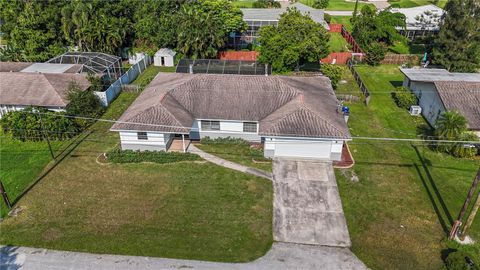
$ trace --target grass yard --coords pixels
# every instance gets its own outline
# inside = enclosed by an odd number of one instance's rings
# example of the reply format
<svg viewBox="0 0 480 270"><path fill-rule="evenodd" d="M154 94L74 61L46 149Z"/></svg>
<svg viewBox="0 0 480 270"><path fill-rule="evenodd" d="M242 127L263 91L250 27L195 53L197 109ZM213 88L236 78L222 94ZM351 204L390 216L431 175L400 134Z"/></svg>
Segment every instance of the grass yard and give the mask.
<svg viewBox="0 0 480 270"><path fill-rule="evenodd" d="M480 160L457 159L450 156L432 151L425 145L414 145L404 142L364 141L356 140L349 144L357 165L348 170L335 170L345 213L352 241L352 251L372 269L443 269L442 256L446 254L447 249L457 245L445 240L453 220L458 214L480 163ZM426 128L424 118L410 116L407 111L396 107L389 92L402 83L403 77L397 66L383 65L378 67L361 66L356 67L372 94L372 98L368 107L360 103L352 104L349 125L352 136L412 138ZM478 215L471 230L471 235L477 239L477 244L462 248L470 251L479 266L480 243L480 219ZM358 175L359 182L351 182L352 174Z"/></svg>
<svg viewBox="0 0 480 270"><path fill-rule="evenodd" d="M437 1L431 0L389 0L388 2L392 5L397 5L402 8L407 8L425 5L434 4L438 6L439 7L444 8L445 4L446 4L447 0L439 0L438 3L434 3Z"/></svg>
<svg viewBox="0 0 480 270"><path fill-rule="evenodd" d="M357 96L362 100L364 99L362 94L351 72L346 65L338 65L343 68L342 69L342 78L339 82L336 89L335 88L335 93L338 95L350 95Z"/></svg>
<svg viewBox="0 0 480 270"><path fill-rule="evenodd" d="M400 54L424 54L426 49L424 44L416 44L409 42L407 44L403 42L396 42L396 43L388 48L389 51L393 53Z"/></svg>
<svg viewBox="0 0 480 270"><path fill-rule="evenodd" d="M48 147L47 142L23 142L18 140L14 140L7 137L0 131L0 178L4 185L10 200L13 202L40 174L48 163L52 160L50 152ZM69 142L52 141L51 144L56 156ZM0 211L2 217L8 212L2 200L0 200Z"/></svg>
<svg viewBox="0 0 480 270"><path fill-rule="evenodd" d="M232 3L232 5L237 7L240 8L251 8L253 7L253 3L257 1L255 0L233 0Z"/></svg>
<svg viewBox="0 0 480 270"><path fill-rule="evenodd" d="M352 2L343 0L329 0L328 6L327 6L326 10L351 11L349 10L353 11L355 6L355 2L353 0ZM313 6L314 0L300 0L300 2L306 5ZM372 4L365 3L359 2L358 7L359 12L363 6L366 5L370 5L374 7L374 5Z"/></svg>
<svg viewBox="0 0 480 270"><path fill-rule="evenodd" d="M330 51L335 52L345 52L349 51L349 47L348 49L349 44L347 42L340 33L333 32L335 33L330 33L330 36L329 43L328 43Z"/></svg>
<svg viewBox="0 0 480 270"><path fill-rule="evenodd" d="M134 84L143 87L147 86L155 77L159 72L175 72L176 68L177 67L165 67L155 66L152 64L145 69L131 84Z"/></svg>
<svg viewBox="0 0 480 270"><path fill-rule="evenodd" d="M272 164L271 160L263 158L263 149L253 149L247 144L228 144L217 143L213 144L197 144L196 146L204 151L217 156L224 159L241 164L247 166L259 169L270 172L272 171Z"/></svg>
<svg viewBox="0 0 480 270"><path fill-rule="evenodd" d="M112 123L98 122L91 127L93 133L84 141L21 200L17 205L23 209L18 216L5 219L0 225L0 243L4 244L88 252L236 262L250 261L263 255L270 248L272 241L272 186L270 181L245 174L204 162L184 162L169 164L141 163L129 164L97 164L96 156L116 146L119 142L118 133L108 132ZM117 119L139 94L123 92L112 104L102 119Z"/></svg>
<svg viewBox="0 0 480 270"><path fill-rule="evenodd" d="M331 23L336 23L344 25L347 30L351 33L353 29L353 28L352 24L350 20L353 17L349 16L331 16Z"/></svg>

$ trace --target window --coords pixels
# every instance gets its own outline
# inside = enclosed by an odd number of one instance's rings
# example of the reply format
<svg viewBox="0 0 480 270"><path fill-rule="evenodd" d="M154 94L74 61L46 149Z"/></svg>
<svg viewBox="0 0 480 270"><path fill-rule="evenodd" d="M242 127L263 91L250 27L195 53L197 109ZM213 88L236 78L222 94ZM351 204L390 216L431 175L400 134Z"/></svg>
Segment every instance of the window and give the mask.
<svg viewBox="0 0 480 270"><path fill-rule="evenodd" d="M137 132L137 139L140 140L148 140L148 137L147 132Z"/></svg>
<svg viewBox="0 0 480 270"><path fill-rule="evenodd" d="M243 132L256 133L257 133L257 123L255 122L244 122L243 125Z"/></svg>
<svg viewBox="0 0 480 270"><path fill-rule="evenodd" d="M201 129L204 130L220 130L220 123L219 121L215 121L201 120Z"/></svg>

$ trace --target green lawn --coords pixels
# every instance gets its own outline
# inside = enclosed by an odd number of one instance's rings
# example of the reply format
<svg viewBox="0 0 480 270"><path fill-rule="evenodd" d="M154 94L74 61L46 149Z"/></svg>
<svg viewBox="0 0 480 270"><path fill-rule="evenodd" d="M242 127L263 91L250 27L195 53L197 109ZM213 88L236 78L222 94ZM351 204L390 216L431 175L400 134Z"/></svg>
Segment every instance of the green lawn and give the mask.
<svg viewBox="0 0 480 270"><path fill-rule="evenodd" d="M207 152L227 160L241 164L247 166L271 172L272 170L272 164L271 160L263 158L263 149L253 149L247 144L231 144L213 143L211 144L197 144L196 146L201 149Z"/></svg>
<svg viewBox="0 0 480 270"><path fill-rule="evenodd" d="M13 202L39 175L48 163L52 160L50 152L48 147L47 142L23 142L18 140L14 140L6 136L0 130L0 178L4 185L10 200ZM70 142L51 141L51 145L55 155L59 154L62 149ZM1 199L0 205L1 209L1 217L8 212Z"/></svg>
<svg viewBox="0 0 480 270"><path fill-rule="evenodd" d="M251 8L253 7L253 3L257 1L255 0L233 0L232 2L233 6L235 6L239 8Z"/></svg>
<svg viewBox="0 0 480 270"><path fill-rule="evenodd" d="M5 244L99 253L121 254L235 262L250 261L263 255L270 248L272 241L272 186L270 181L217 166L207 162L184 162L168 164L143 163L133 164L97 164L96 157L119 143L118 133L108 131L112 123L98 122L90 128L94 132L26 195L18 204L23 210L18 216L8 218L0 224L0 243ZM117 119L139 94L123 92L112 104L102 119Z"/></svg>
<svg viewBox="0 0 480 270"><path fill-rule="evenodd" d="M437 4L435 4L435 1L433 0L389 0L388 2L392 5L398 5L398 6L403 8L407 8L425 5L434 4L438 6L442 8L444 8L445 4L446 4L447 0L439 0Z"/></svg>
<svg viewBox="0 0 480 270"><path fill-rule="evenodd" d="M147 86L155 77L159 72L175 72L176 68L177 67L163 67L155 66L152 64L145 69L131 84L134 84L143 87Z"/></svg>
<svg viewBox="0 0 480 270"><path fill-rule="evenodd" d="M348 2L344 0L329 0L329 3L326 9L327 10L349 11L353 11L354 10L355 2ZM306 5L313 6L314 0L300 0L300 2ZM359 2L358 7L359 12L363 6L366 5L370 5L374 7L374 5L372 4L365 3Z"/></svg>
<svg viewBox="0 0 480 270"><path fill-rule="evenodd" d="M353 28L351 21L350 23L351 16L331 16L331 21L332 23L336 23L343 24L348 31L351 32Z"/></svg>
<svg viewBox="0 0 480 270"><path fill-rule="evenodd" d="M460 210L479 164L479 160L456 159L450 156L432 151L425 145L414 146L406 142L395 142L355 140L349 145L357 164L351 170L335 170L345 213L352 241L352 251L372 269L439 269L443 268L442 255L449 247L456 246L445 239L452 222ZM397 66L383 65L378 67L360 66L356 68L371 92L372 97L368 107L360 103L352 104L349 126L353 136L411 138L425 129L426 123L423 118L410 116L407 111L396 107L389 92L402 83L403 77ZM472 236L480 241L480 219L478 215L471 231ZM480 243L467 248L474 254L479 265ZM359 182L351 181L352 173L358 176Z"/></svg>
<svg viewBox="0 0 480 270"><path fill-rule="evenodd" d="M348 49L349 44L347 42L340 33L330 33L330 37L328 45L331 52L345 52L349 51L349 47Z"/></svg>
<svg viewBox="0 0 480 270"><path fill-rule="evenodd" d="M406 43L402 42L396 42L396 43L388 48L389 51L393 53L400 54L421 54L425 53L425 46L422 44L415 44L410 42Z"/></svg>
<svg viewBox="0 0 480 270"><path fill-rule="evenodd" d="M335 88L335 93L338 95L352 95L357 96L362 100L364 99L363 95L360 91L358 86L351 72L346 65L338 65L343 68L342 69L342 78L339 82L336 89Z"/></svg>

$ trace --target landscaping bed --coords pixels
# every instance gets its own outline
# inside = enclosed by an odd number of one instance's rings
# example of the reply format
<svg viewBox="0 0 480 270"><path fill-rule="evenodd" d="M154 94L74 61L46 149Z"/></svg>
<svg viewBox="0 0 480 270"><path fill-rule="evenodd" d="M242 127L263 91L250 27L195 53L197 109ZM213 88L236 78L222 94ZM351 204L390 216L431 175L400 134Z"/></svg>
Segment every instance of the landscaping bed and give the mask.
<svg viewBox="0 0 480 270"><path fill-rule="evenodd" d="M352 169L344 170L336 169L336 174L343 206L352 242L352 251L371 269L443 269L445 256L454 249L460 248L469 252L479 266L480 244L460 247L446 238L452 223L458 214L478 168L479 160L460 159L430 150L430 145L405 142L354 140L349 146L356 163ZM356 68L373 96L368 107L360 103L350 104L351 112L348 126L353 136L377 137L414 138L430 129L422 117L410 116L407 110L398 108L390 94L398 86L402 86L403 76L396 65L384 65L379 67L361 66ZM478 216L470 231L474 239L480 240L480 224Z"/></svg>
<svg viewBox="0 0 480 270"><path fill-rule="evenodd" d="M0 243L6 245L29 246L52 249L88 252L233 262L251 261L265 254L272 244L272 186L270 181L208 163L185 163L181 162L165 164L148 163L110 164L106 166L97 163L96 158L116 145L119 141L118 133L108 131L112 123L98 122L91 127L92 134L61 162L24 197L17 204L19 211L18 216L5 219L0 225ZM123 92L112 104L102 119L117 119L139 94Z"/></svg>
<svg viewBox="0 0 480 270"><path fill-rule="evenodd" d="M150 162L162 164L178 162L185 161L196 161L201 160L200 156L190 153L167 152L163 151L144 151L122 150L118 148L114 148L114 149L107 152L106 155L107 161L114 163L131 163Z"/></svg>

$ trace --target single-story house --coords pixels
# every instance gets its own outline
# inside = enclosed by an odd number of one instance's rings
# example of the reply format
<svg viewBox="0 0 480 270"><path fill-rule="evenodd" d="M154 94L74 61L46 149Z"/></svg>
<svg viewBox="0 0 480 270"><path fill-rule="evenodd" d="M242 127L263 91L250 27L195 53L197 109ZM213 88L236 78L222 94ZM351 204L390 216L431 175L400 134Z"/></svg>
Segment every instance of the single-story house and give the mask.
<svg viewBox="0 0 480 270"><path fill-rule="evenodd" d="M175 58L176 52L171 49L165 48L161 48L155 53L154 58L154 66L166 66L171 67L175 65Z"/></svg>
<svg viewBox="0 0 480 270"><path fill-rule="evenodd" d="M168 151L174 140L180 141L185 152L190 140L198 140L204 137L216 138L221 137L241 138L253 142L263 143L265 157L298 157L340 161L343 143L352 139L342 114L337 113L338 103L329 79L323 76L311 77L245 75L159 73L155 78L112 127L111 131L119 132L122 149L139 150L159 150Z"/></svg>
<svg viewBox="0 0 480 270"><path fill-rule="evenodd" d="M389 12L396 13L400 13L405 16L406 28L398 27L397 28L398 31L405 36L410 40L421 37L438 34L443 17L445 11L437 6L432 4L409 8L391 8Z"/></svg>
<svg viewBox="0 0 480 270"><path fill-rule="evenodd" d="M78 74L79 65L71 64L30 63L0 62L0 119L5 112L22 110L29 106L40 106L55 111L63 111L68 103L67 97L68 87L71 82L76 82L83 91L90 87L90 83L87 79L85 74ZM45 70L52 73L43 73Z"/></svg>
<svg viewBox="0 0 480 270"><path fill-rule="evenodd" d="M247 25L247 30L242 33L236 33L229 41L230 45L234 46L247 45L255 42L259 35L259 31L260 27L270 25L277 26L281 15L287 11L287 8L241 8L243 15L243 21L245 21ZM295 8L305 15L309 15L315 22L319 23L328 30L329 28L328 23L324 19L324 10L316 9L298 2L290 5L289 8Z"/></svg>
<svg viewBox="0 0 480 270"><path fill-rule="evenodd" d="M468 128L480 136L480 73L451 73L444 69L400 69L405 76L403 86L408 87L417 97L419 101L419 105L422 109L422 114L432 126L435 126L437 120L442 112L452 110L457 111L463 115L467 120Z"/></svg>

